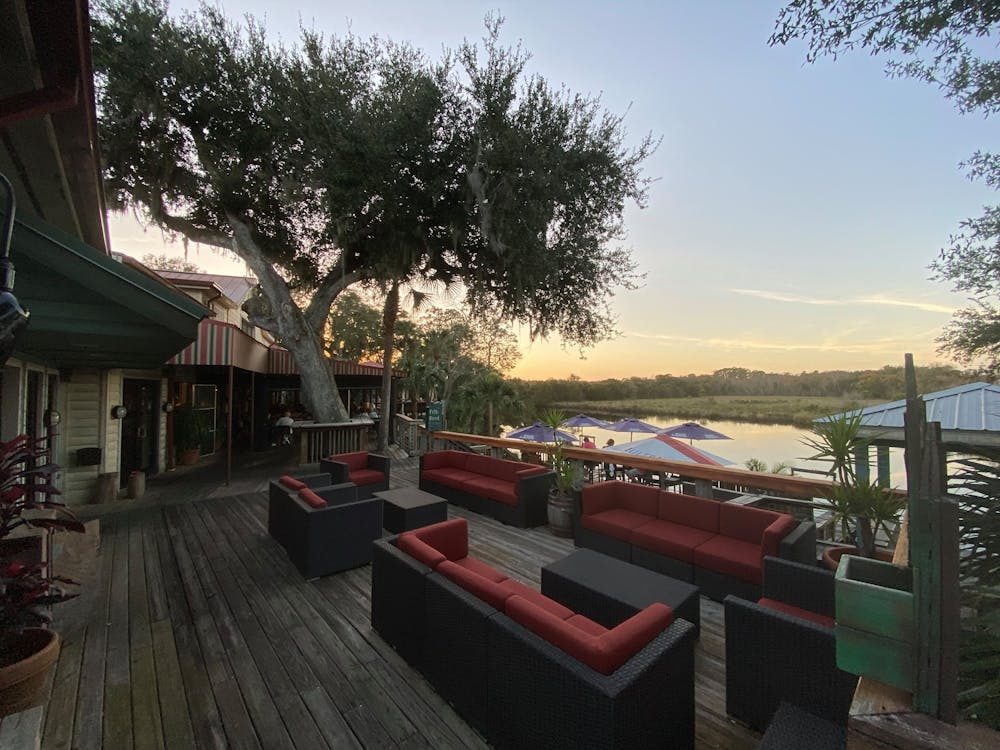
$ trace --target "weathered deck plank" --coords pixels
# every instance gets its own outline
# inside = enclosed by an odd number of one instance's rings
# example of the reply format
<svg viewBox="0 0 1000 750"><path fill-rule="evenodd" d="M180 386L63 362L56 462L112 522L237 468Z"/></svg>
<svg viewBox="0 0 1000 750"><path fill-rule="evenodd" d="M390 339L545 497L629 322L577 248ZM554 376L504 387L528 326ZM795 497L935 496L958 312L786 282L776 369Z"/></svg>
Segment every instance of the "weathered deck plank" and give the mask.
<svg viewBox="0 0 1000 750"><path fill-rule="evenodd" d="M212 497L196 492L189 503L174 502L110 516L102 524L102 542L92 620L62 654L43 737L42 748L84 747L447 748L487 747L486 743L370 627L370 568L364 567L313 581L304 581L266 531L266 493ZM702 599L702 634L696 652L696 741L699 748L754 748L760 736L730 721L725 714L723 615L720 604ZM570 552L572 541L553 537L546 528L518 530L453 506L449 515L469 519L471 552L537 589L542 566ZM416 461L394 463L393 487L416 484Z"/></svg>

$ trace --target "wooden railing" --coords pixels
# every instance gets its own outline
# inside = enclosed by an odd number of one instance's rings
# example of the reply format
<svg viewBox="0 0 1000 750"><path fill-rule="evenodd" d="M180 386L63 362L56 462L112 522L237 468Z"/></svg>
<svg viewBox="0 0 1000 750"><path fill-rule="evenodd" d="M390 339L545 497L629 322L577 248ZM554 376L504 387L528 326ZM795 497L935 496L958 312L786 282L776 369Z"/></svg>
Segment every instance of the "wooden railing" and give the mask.
<svg viewBox="0 0 1000 750"><path fill-rule="evenodd" d="M299 465L314 463L332 454L369 450L369 435L372 428L371 423L348 422L346 423L297 423L293 429L293 435L297 438L299 446Z"/></svg>

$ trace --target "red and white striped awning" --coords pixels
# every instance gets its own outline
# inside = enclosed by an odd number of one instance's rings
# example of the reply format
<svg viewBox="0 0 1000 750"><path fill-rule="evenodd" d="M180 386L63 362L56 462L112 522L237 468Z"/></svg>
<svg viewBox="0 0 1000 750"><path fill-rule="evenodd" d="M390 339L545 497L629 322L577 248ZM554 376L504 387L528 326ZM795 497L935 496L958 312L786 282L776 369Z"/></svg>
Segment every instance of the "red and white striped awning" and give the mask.
<svg viewBox="0 0 1000 750"><path fill-rule="evenodd" d="M291 353L286 349L277 345L271 345L268 354L268 370L269 374L286 375L298 375L299 373ZM357 363L333 358L330 363L335 376L343 375L354 376L381 377L383 368L374 362ZM393 369L392 375L395 379L405 377L405 371Z"/></svg>
<svg viewBox="0 0 1000 750"><path fill-rule="evenodd" d="M233 325L213 319L204 319L199 325L197 339L165 363L169 365L220 366L234 366L256 372L265 373L268 364L267 347Z"/></svg>

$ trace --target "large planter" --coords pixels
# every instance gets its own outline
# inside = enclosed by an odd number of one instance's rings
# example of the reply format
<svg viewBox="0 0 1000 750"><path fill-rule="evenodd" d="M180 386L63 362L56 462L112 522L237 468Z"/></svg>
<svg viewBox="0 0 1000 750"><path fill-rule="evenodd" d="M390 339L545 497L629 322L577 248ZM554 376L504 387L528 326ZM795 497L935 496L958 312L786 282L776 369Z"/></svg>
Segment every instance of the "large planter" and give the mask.
<svg viewBox="0 0 1000 750"><path fill-rule="evenodd" d="M186 466L196 464L200 457L200 448L185 449L179 452L178 463Z"/></svg>
<svg viewBox="0 0 1000 750"><path fill-rule="evenodd" d="M548 520L551 533L556 536L569 538L573 536L573 501L572 497L564 495L550 494L548 500Z"/></svg>
<svg viewBox="0 0 1000 750"><path fill-rule="evenodd" d="M5 634L0 639L0 703L0 716L5 716L22 711L42 703L44 698L44 692L49 671L57 661L60 648L60 640L58 634L50 630L39 628L29 628L16 633Z"/></svg>
<svg viewBox="0 0 1000 750"><path fill-rule="evenodd" d="M911 569L882 561L845 554L841 559L835 577L836 633L836 651L838 667L846 672L866 676L902 689L912 691L915 677L915 627Z"/></svg>
<svg viewBox="0 0 1000 750"><path fill-rule="evenodd" d="M834 546L826 547L822 554L822 560L825 567L830 570L836 572L839 566L841 558L845 555L853 555L858 556L858 551L855 546ZM874 559L886 562L892 562L893 558L893 553L889 551L877 548L874 552Z"/></svg>

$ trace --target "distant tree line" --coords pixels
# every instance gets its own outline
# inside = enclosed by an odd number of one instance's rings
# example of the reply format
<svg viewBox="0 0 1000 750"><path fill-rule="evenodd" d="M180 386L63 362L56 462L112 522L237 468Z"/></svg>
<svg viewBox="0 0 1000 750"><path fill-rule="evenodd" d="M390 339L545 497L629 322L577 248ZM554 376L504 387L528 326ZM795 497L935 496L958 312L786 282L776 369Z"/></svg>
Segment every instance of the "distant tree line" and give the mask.
<svg viewBox="0 0 1000 750"><path fill-rule="evenodd" d="M706 396L832 396L888 400L902 399L906 393L902 366L886 366L877 370L847 371L815 371L796 374L767 372L737 367L720 368L711 374L676 376L663 374L652 377L638 377L585 381L573 374L567 379L550 379L539 381L514 380L529 408L564 402L697 397ZM917 367L917 380L921 392L926 393L980 380L979 373L960 370L951 366Z"/></svg>

